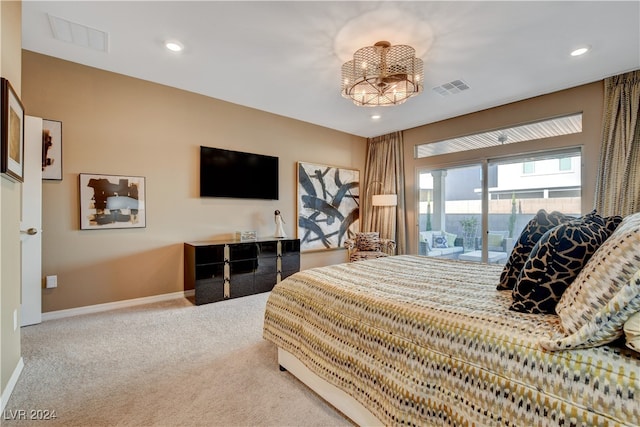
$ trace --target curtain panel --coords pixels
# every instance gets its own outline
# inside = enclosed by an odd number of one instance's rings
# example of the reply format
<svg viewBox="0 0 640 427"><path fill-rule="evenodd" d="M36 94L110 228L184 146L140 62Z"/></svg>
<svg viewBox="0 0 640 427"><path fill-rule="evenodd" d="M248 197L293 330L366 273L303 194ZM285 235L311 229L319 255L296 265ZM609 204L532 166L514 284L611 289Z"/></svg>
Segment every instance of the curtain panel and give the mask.
<svg viewBox="0 0 640 427"><path fill-rule="evenodd" d="M595 207L600 214L605 216L616 215L624 216L640 211L640 70L631 72L605 79L603 130L600 163L596 186Z"/></svg>
<svg viewBox="0 0 640 427"><path fill-rule="evenodd" d="M394 133L367 139L367 155L365 164L363 200L360 202L363 207L362 224L363 231L378 231L381 238L393 239L396 243L398 255L407 253L406 222L404 180L403 136L401 132ZM372 206L372 196L378 194L397 194L397 206Z"/></svg>

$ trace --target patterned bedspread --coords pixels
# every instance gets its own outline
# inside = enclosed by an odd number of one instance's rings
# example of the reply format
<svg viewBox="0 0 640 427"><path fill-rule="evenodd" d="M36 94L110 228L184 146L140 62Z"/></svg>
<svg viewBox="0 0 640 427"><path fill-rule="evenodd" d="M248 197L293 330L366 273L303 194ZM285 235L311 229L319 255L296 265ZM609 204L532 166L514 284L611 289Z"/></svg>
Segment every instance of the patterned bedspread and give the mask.
<svg viewBox="0 0 640 427"><path fill-rule="evenodd" d="M597 426L640 425L640 355L615 345L582 350L546 352L536 342L560 329L558 316L519 313L508 310L511 299L510 293L495 290L502 267L417 256L403 255L300 271L276 285L268 299L264 325L264 337L295 356L320 377L350 394L387 425L522 426Z"/></svg>

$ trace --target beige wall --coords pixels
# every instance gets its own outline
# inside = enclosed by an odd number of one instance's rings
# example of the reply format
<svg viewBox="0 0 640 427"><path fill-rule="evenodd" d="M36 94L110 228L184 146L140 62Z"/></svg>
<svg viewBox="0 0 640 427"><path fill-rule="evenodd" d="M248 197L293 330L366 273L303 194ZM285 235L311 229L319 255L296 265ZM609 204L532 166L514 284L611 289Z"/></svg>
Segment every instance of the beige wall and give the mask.
<svg viewBox="0 0 640 427"><path fill-rule="evenodd" d="M418 169L425 168L447 167L477 162L483 159L493 159L518 153L581 146L583 167L582 180L582 212L589 212L594 204L595 185L600 151L603 108L603 81L597 82L466 115L404 131L405 167L406 174L407 226L409 233L409 250L414 254L417 250L417 230L418 218L416 214L418 194L415 190ZM470 151L421 159L414 159L414 147L419 144L439 141L447 139L569 114L583 112L583 129L582 133Z"/></svg>
<svg viewBox="0 0 640 427"><path fill-rule="evenodd" d="M20 279L21 272L20 241L19 232L21 185L2 177L0 181L0 334L0 389L3 399L3 405L8 396L7 386L19 363L21 355L20 342L20 328L14 329L14 313L18 313L18 325L19 321L21 292ZM0 6L0 74L9 80L17 94L21 95L21 2L11 2L1 1Z"/></svg>
<svg viewBox="0 0 640 427"><path fill-rule="evenodd" d="M58 288L44 290L43 305L44 312L180 291L183 285L183 241L229 238L237 230L257 230L260 236L270 236L275 230L273 210L280 209L286 222L285 230L289 236L296 237L296 161L309 161L363 170L366 139L164 86L83 66L23 50L23 102L29 115L63 121L63 181L44 181L43 192L43 275L58 275ZM201 145L279 156L280 162L280 199L276 201L198 198L199 149ZM145 229L97 230L79 231L78 173L93 173L146 176L147 225ZM301 265L305 268L347 261L344 249L302 254Z"/></svg>

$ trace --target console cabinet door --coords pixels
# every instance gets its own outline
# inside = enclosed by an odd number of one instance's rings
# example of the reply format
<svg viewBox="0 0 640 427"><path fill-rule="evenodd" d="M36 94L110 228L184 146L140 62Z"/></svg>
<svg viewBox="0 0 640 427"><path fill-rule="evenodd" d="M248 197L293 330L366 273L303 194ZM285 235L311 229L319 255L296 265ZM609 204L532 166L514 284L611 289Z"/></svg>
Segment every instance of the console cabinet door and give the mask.
<svg viewBox="0 0 640 427"><path fill-rule="evenodd" d="M200 265L204 265L214 263L224 263L224 245L211 245L207 246L199 246L195 247L195 261L196 267Z"/></svg>
<svg viewBox="0 0 640 427"><path fill-rule="evenodd" d="M267 241L258 243L259 253L255 279L255 289L256 293L269 292L273 287L277 280L277 257L278 241Z"/></svg>
<svg viewBox="0 0 640 427"><path fill-rule="evenodd" d="M195 281L195 301L196 305L205 304L220 301L224 299L224 278L222 273L224 264L220 264L220 274L215 277L207 279L203 279Z"/></svg>
<svg viewBox="0 0 640 427"><path fill-rule="evenodd" d="M281 280L291 275L300 270L300 242L298 239L292 240L282 241Z"/></svg>
<svg viewBox="0 0 640 427"><path fill-rule="evenodd" d="M230 293L229 297L232 298L240 297L250 295L255 293L254 282L255 275L256 259L251 260L231 261L230 264L230 275L229 279L230 285Z"/></svg>
<svg viewBox="0 0 640 427"><path fill-rule="evenodd" d="M254 282L255 271L257 265L258 247L256 243L253 242L249 243L245 243L229 244L229 298L235 298L250 295L255 293Z"/></svg>
<svg viewBox="0 0 640 427"><path fill-rule="evenodd" d="M196 305L204 304L219 301L224 299L224 245L193 246L185 244L184 289L194 289Z"/></svg>
<svg viewBox="0 0 640 427"><path fill-rule="evenodd" d="M236 244L229 244L229 257L230 261L252 260L257 258L258 252L258 247L256 243L238 243Z"/></svg>

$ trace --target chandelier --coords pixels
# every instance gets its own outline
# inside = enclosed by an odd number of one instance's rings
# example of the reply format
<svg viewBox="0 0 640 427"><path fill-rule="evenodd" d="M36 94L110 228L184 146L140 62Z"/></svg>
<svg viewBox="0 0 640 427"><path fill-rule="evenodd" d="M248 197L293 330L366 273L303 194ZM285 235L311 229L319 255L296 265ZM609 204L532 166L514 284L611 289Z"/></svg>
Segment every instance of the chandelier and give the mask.
<svg viewBox="0 0 640 427"><path fill-rule="evenodd" d="M398 105L403 103L409 98L421 92L423 88L423 61L415 56L415 49L407 45L398 45L392 46L386 41L381 41L372 46L364 47L356 51L352 59L342 65L342 96L351 99L358 106L379 106Z"/></svg>

